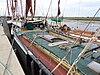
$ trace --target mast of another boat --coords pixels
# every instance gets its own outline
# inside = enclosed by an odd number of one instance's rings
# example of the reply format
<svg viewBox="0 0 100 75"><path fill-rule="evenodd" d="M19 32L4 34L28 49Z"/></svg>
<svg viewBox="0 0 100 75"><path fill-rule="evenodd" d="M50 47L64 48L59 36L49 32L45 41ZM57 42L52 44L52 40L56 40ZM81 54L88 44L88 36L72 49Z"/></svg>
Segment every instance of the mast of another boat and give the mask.
<svg viewBox="0 0 100 75"><path fill-rule="evenodd" d="M59 15L61 14L60 9L60 0L58 0L58 10L56 18L57 16L57 23L58 21Z"/></svg>
<svg viewBox="0 0 100 75"><path fill-rule="evenodd" d="M17 11L18 1L16 0L12 0L11 5L12 16L12 20L18 17L18 9Z"/></svg>
<svg viewBox="0 0 100 75"><path fill-rule="evenodd" d="M35 16L36 8L36 0L34 0L34 11L33 18Z"/></svg>
<svg viewBox="0 0 100 75"><path fill-rule="evenodd" d="M8 0L6 0L7 3L8 15L10 15L9 6Z"/></svg>

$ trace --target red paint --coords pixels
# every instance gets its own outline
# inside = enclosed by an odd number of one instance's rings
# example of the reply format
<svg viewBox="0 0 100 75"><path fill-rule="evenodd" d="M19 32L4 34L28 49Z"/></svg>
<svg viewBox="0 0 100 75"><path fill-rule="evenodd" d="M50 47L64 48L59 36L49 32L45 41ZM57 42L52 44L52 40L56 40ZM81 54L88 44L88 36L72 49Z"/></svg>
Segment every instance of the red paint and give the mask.
<svg viewBox="0 0 100 75"><path fill-rule="evenodd" d="M51 72L53 70L55 66L57 66L58 63L51 59L50 58L50 57L45 54L38 49L35 45L30 46L30 42L22 36L19 36L19 38L24 45L38 58ZM67 73L67 72L63 67L59 66L53 73L56 75L66 75Z"/></svg>

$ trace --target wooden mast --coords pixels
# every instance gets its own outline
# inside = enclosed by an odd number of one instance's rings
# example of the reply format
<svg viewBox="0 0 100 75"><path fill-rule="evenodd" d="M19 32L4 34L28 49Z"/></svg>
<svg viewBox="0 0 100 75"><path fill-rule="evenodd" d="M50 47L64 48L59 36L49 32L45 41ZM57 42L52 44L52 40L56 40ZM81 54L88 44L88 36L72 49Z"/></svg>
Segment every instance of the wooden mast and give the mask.
<svg viewBox="0 0 100 75"><path fill-rule="evenodd" d="M19 1L15 0L14 0L15 4L15 18L19 17L18 16L18 12L17 8L18 4L17 2Z"/></svg>
<svg viewBox="0 0 100 75"><path fill-rule="evenodd" d="M9 7L8 0L6 0L7 2L7 3L8 15L10 15Z"/></svg>
<svg viewBox="0 0 100 75"><path fill-rule="evenodd" d="M36 0L34 0L34 14L35 16L36 8Z"/></svg>
<svg viewBox="0 0 100 75"><path fill-rule="evenodd" d="M13 0L12 1L11 9L12 11L12 20L14 18L15 14L15 9Z"/></svg>

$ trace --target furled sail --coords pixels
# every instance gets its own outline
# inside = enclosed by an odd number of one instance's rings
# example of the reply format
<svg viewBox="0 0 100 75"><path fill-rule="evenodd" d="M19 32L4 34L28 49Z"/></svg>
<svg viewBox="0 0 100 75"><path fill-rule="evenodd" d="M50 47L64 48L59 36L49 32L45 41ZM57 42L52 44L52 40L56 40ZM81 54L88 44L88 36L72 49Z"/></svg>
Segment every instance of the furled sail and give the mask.
<svg viewBox="0 0 100 75"><path fill-rule="evenodd" d="M60 11L60 5L59 7L60 3L60 0L58 0L58 9L57 18L59 16L61 12Z"/></svg>
<svg viewBox="0 0 100 75"><path fill-rule="evenodd" d="M29 9L32 16L33 15L32 6L32 0L26 0L26 18L28 14Z"/></svg>

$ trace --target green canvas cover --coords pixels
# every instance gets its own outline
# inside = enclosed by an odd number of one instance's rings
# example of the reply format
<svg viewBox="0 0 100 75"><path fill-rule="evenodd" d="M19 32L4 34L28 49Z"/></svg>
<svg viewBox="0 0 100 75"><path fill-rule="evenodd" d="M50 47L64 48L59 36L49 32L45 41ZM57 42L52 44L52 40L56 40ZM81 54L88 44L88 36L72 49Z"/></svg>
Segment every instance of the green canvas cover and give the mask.
<svg viewBox="0 0 100 75"><path fill-rule="evenodd" d="M63 20L63 18L51 18L52 21L58 22L62 22Z"/></svg>

